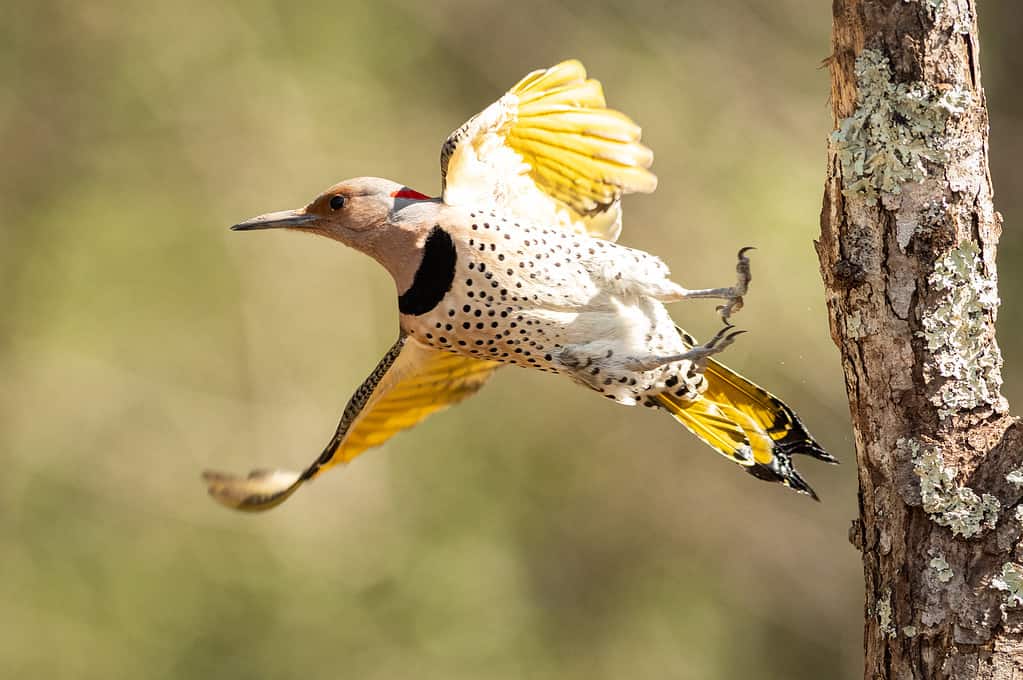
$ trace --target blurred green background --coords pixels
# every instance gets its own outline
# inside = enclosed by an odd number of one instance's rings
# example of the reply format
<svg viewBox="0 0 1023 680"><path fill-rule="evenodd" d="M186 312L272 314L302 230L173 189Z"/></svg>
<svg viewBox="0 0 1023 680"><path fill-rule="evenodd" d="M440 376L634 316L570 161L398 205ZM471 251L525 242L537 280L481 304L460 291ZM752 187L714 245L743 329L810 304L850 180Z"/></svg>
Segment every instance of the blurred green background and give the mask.
<svg viewBox="0 0 1023 680"><path fill-rule="evenodd" d="M856 509L853 452L838 356L829 336L815 252L830 115L828 105L829 3L804 0L695 2L315 2L139 3L48 1L5 3L0 24L0 281L4 293L0 327L0 444L7 470L0 480L0 663L5 678L525 678L859 678L862 622L860 564L845 536ZM397 335L393 286L381 267L335 243L286 233L232 234L225 227L253 214L302 205L324 187L349 176L379 174L436 194L438 148L447 133L526 73L568 57L582 58L616 105L642 123L661 183L656 195L628 199L623 243L661 254L684 284L700 288L730 280L736 247L756 244L753 288L738 322L750 332L728 351L727 361L787 399L844 466L800 462L823 504L755 480L703 447L665 415L612 405L561 379L510 369L502 372L478 397L326 476L277 511L256 517L229 512L209 502L198 476L203 468L303 467L329 438L346 399ZM1013 228L1021 211L1023 99L1018 88L1022 31L1013 2L991 0L981 7L984 79L991 108L993 177L1007 228L1001 255L1006 395L1022 404L1023 362L1016 345L1023 243ZM718 327L711 302L673 307L681 323L703 337Z"/></svg>

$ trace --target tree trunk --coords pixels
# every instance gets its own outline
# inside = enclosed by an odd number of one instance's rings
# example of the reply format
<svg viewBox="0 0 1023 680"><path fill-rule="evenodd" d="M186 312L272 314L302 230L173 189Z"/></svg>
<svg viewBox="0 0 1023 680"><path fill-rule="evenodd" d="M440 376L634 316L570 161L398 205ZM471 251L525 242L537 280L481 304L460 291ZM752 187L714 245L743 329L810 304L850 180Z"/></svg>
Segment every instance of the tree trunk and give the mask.
<svg viewBox="0 0 1023 680"><path fill-rule="evenodd" d="M835 130L831 135L818 250L826 291L832 335L841 352L855 436L859 483L860 518L854 521L849 538L862 552L865 581L865 677L872 679L977 678L1006 680L1023 678L1023 550L1020 546L1023 485L1023 432L999 391L1001 358L994 336L998 305L995 255L1002 219L993 207L987 155L987 112L981 82L975 0L833 0L833 52L829 60Z"/></svg>

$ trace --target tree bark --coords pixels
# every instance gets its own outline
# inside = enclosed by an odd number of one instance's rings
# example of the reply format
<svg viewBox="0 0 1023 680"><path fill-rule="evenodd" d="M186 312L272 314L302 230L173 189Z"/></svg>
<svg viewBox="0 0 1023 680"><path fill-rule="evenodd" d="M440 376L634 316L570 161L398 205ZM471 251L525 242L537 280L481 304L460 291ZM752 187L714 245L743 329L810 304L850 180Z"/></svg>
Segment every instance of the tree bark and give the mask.
<svg viewBox="0 0 1023 680"><path fill-rule="evenodd" d="M987 113L981 81L975 0L833 0L833 51L828 60L835 131L831 134L818 251L826 292L832 335L841 352L855 437L860 511L849 538L862 553L865 581L865 678L875 679L974 678L1006 680L1023 678L1023 550L1020 546L1023 485L1023 431L999 393L1001 359L994 335L998 306L995 255L1002 217L994 211L987 155Z"/></svg>

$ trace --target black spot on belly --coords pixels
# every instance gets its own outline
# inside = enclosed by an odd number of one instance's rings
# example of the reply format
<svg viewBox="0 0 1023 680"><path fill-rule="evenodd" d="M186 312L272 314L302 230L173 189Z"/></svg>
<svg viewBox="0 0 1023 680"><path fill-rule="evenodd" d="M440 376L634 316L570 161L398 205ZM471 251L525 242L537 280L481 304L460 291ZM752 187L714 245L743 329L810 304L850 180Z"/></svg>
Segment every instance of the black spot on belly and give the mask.
<svg viewBox="0 0 1023 680"><path fill-rule="evenodd" d="M399 310L402 314L421 315L430 312L445 296L452 286L455 272L456 252L451 236L438 225L431 230L425 242L422 260L416 272L411 287L398 297Z"/></svg>

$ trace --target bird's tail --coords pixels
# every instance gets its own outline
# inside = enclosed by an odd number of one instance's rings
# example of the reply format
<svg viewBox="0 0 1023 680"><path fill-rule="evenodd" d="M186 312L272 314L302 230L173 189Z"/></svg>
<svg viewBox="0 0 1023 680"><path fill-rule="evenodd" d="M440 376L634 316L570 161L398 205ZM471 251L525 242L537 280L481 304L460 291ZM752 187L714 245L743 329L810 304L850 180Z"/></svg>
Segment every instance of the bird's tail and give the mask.
<svg viewBox="0 0 1023 680"><path fill-rule="evenodd" d="M778 398L722 364L709 358L704 373L707 383L705 392L697 400L687 400L667 391L654 397L655 401L694 434L721 454L744 467L749 474L764 480L777 482L817 499L817 495L796 470L792 461L792 454L803 454L830 463L839 462L813 439L792 410Z"/></svg>

